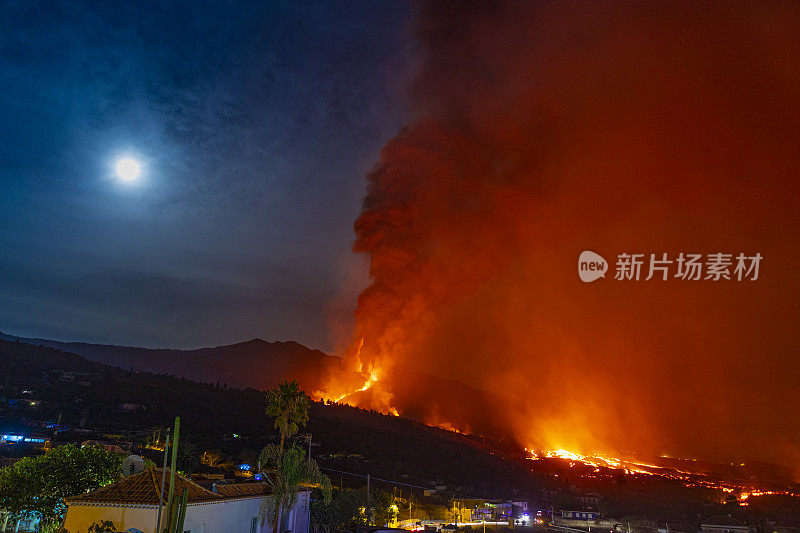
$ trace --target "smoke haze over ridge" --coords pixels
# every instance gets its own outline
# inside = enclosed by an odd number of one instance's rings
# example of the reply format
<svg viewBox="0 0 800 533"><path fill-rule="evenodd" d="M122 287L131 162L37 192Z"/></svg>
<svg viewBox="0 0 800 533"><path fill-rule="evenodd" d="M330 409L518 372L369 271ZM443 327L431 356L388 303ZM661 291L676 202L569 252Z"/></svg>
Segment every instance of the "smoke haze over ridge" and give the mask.
<svg viewBox="0 0 800 533"><path fill-rule="evenodd" d="M473 430L501 426L527 446L588 452L665 454L725 460L758 459L797 465L800 424L795 413L800 387L800 282L796 273L800 258L800 155L800 7L795 3L616 3L535 2L490 4L435 2L419 4L415 31L421 64L408 92L415 118L385 147L368 179L368 189L356 230L354 250L369 256L371 285L359 296L353 345L346 358L350 369L374 373L374 386L349 402ZM764 256L758 281L613 280L615 256L622 253L741 253ZM401 373L425 372L495 392L497 404L453 407L430 404ZM575 272L580 251L593 250L611 262L606 279L584 285ZM344 376L331 376L330 392L346 392Z"/></svg>

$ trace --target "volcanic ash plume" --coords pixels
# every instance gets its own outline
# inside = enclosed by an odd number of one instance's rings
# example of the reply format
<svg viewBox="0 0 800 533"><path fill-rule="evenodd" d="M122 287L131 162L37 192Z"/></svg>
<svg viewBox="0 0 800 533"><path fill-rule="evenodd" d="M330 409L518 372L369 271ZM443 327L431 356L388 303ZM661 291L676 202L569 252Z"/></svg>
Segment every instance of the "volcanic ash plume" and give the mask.
<svg viewBox="0 0 800 533"><path fill-rule="evenodd" d="M434 2L421 4L415 28L422 58L410 91L415 119L385 147L368 180L368 191L357 224L355 250L369 255L372 283L358 298L356 339L346 358L347 372L331 378L329 398L472 431L503 428L530 448L602 452L795 461L800 423L792 413L800 388L799 186L800 96L800 5L796 3L608 3L538 2L508 3ZM758 281L613 280L616 255L620 253L759 253L764 257ZM585 285L576 274L577 256L590 249L610 260L607 278ZM420 373L461 382L486 393L445 386L433 391Z"/></svg>

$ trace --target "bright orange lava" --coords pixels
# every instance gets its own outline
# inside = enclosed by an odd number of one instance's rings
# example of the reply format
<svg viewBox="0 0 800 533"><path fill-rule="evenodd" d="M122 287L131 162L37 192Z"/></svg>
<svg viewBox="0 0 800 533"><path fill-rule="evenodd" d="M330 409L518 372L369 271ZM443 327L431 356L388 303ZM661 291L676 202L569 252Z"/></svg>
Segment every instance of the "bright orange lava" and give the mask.
<svg viewBox="0 0 800 533"><path fill-rule="evenodd" d="M345 399L359 392L362 392L368 390L378 380L376 372L372 371L363 386L358 389L354 391L345 393L333 400L332 399L333 403L337 403L341 402Z"/></svg>
<svg viewBox="0 0 800 533"><path fill-rule="evenodd" d="M641 462L636 460L616 458L601 453L586 455L560 448L555 450L533 451L525 448L529 460L559 459L568 461L570 468L580 464L594 467L594 474L602 474L602 469L621 470L627 475L640 475L657 476L678 481L687 487L698 487L719 490L728 494L735 494L739 505L748 506L748 498L766 495L784 495L800 497L800 494L787 491L770 491L714 479L700 472L696 472ZM367 392L379 383L380 372L376 369L370 369L365 378L364 384L353 390L333 396L321 391L314 392L315 399L359 407L359 393ZM391 394L377 390L381 405L377 410L395 416L400 416L399 412L391 403ZM439 420L425 422L429 425L464 435L469 435L447 421ZM374 405L369 406L374 409Z"/></svg>
<svg viewBox="0 0 800 533"><path fill-rule="evenodd" d="M536 460L551 458L557 458L569 461L569 467L573 467L578 463L596 467L594 472L600 472L601 468L624 470L625 474L640 474L663 477L681 482L685 487L699 487L719 490L725 493L736 493L737 502L743 506L748 506L748 498L769 495L780 495L796 497L800 497L800 493L783 490L763 490L726 481L716 480L700 472L694 472L628 460L613 458L600 454L588 456L562 449L546 451L534 452L530 451L529 459Z"/></svg>
<svg viewBox="0 0 800 533"><path fill-rule="evenodd" d="M398 410L391 404L392 394L383 390L378 391L373 388L379 381L381 373L379 369L370 365L368 372L363 373L363 364L360 359L361 351L365 340L361 338L358 343L352 359L354 372L365 376L363 384L359 387L341 390L342 383L337 383L338 391L334 392L330 390L322 391L315 391L312 395L315 400L350 405L356 407L363 407L360 402L359 393L364 393L371 390L373 397L370 407L386 414L390 414L394 416L399 416ZM329 382L328 389L334 388L333 383Z"/></svg>

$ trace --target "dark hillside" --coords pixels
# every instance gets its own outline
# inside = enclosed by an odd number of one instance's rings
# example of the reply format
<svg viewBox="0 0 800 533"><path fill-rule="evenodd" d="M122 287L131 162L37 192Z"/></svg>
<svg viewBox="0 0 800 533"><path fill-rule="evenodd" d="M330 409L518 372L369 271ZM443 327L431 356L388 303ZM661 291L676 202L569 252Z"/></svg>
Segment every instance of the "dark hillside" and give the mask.
<svg viewBox="0 0 800 533"><path fill-rule="evenodd" d="M285 377L291 377L316 386L320 381L324 368L328 365L338 365L340 360L317 350L311 350L295 342L269 342L257 339L235 344L194 350L156 349L75 342L63 342L44 339L32 339L17 337L0 332L0 339L22 342L50 347L81 355L90 360L126 369L168 374L208 383L226 383L231 386L242 387L270 387Z"/></svg>
<svg viewBox="0 0 800 533"><path fill-rule="evenodd" d="M154 349L17 337L0 332L0 339L45 346L81 355L89 360L124 369L171 375L199 382L224 385L241 388L268 389L284 379L298 380L309 393L320 389L330 367L341 365L341 359L307 347L295 342L269 342L259 339L229 345L192 350ZM488 392L475 389L463 383L412 372L396 376L400 387L396 394L396 401L406 406L405 417L435 425L444 419L464 421L470 432L504 436L505 428L498 424L497 410L506 408L500 398Z"/></svg>
<svg viewBox="0 0 800 533"><path fill-rule="evenodd" d="M128 437L132 434L147 435L153 426L170 425L175 415L182 416L182 435L204 448L217 448L246 457L278 435L264 413L264 393L254 389L237 389L195 382L167 375L125 370L89 361L80 356L52 348L0 340L0 363L4 397L11 398L23 389L31 389L42 404L34 409L21 410L4 407L0 415L5 423L29 420L54 423L61 414L62 423L74 429L79 426L82 413L88 419L84 427ZM512 493L514 489L530 490L537 485L531 473L476 446L475 442L464 436L408 420L345 406L313 403L310 424L304 430L313 435L313 453L325 467L428 486L433 482L468 495ZM142 405L141 409L131 412L121 412L118 405L123 403ZM73 381L62 381L65 371L82 373ZM62 432L61 438L68 438L69 432Z"/></svg>

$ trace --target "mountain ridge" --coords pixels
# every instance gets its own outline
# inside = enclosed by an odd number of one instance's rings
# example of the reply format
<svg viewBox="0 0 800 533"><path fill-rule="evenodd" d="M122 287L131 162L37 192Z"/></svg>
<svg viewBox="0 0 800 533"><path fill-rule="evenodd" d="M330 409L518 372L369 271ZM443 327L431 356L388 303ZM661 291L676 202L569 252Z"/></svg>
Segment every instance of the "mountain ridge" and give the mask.
<svg viewBox="0 0 800 533"><path fill-rule="evenodd" d="M115 367L176 376L203 383L226 384L233 387L262 389L271 388L284 379L297 380L304 389L311 392L324 389L326 378L333 371L339 371L342 359L315 349L310 349L295 341L268 341L258 338L233 344L187 350L168 348L145 348L20 337L0 331L0 339L44 346L78 354L91 361ZM462 424L462 429L471 433L507 437L507 431L492 414L493 410L504 408L504 399L493 393L474 388L460 381L409 371L395 376L398 387L394 395L399 404L404 406L403 415L428 425L438 425L445 421L456 421Z"/></svg>
<svg viewBox="0 0 800 533"><path fill-rule="evenodd" d="M0 339L45 346L75 353L93 361L121 368L173 375L208 383L222 382L232 386L241 387L268 388L284 378L294 378L309 384L319 385L325 369L330 365L338 365L340 359L318 350L310 349L294 341L268 341L256 338L238 343L193 349L155 348L90 343L75 341L66 342L48 339L19 337L5 332L0 332Z"/></svg>

